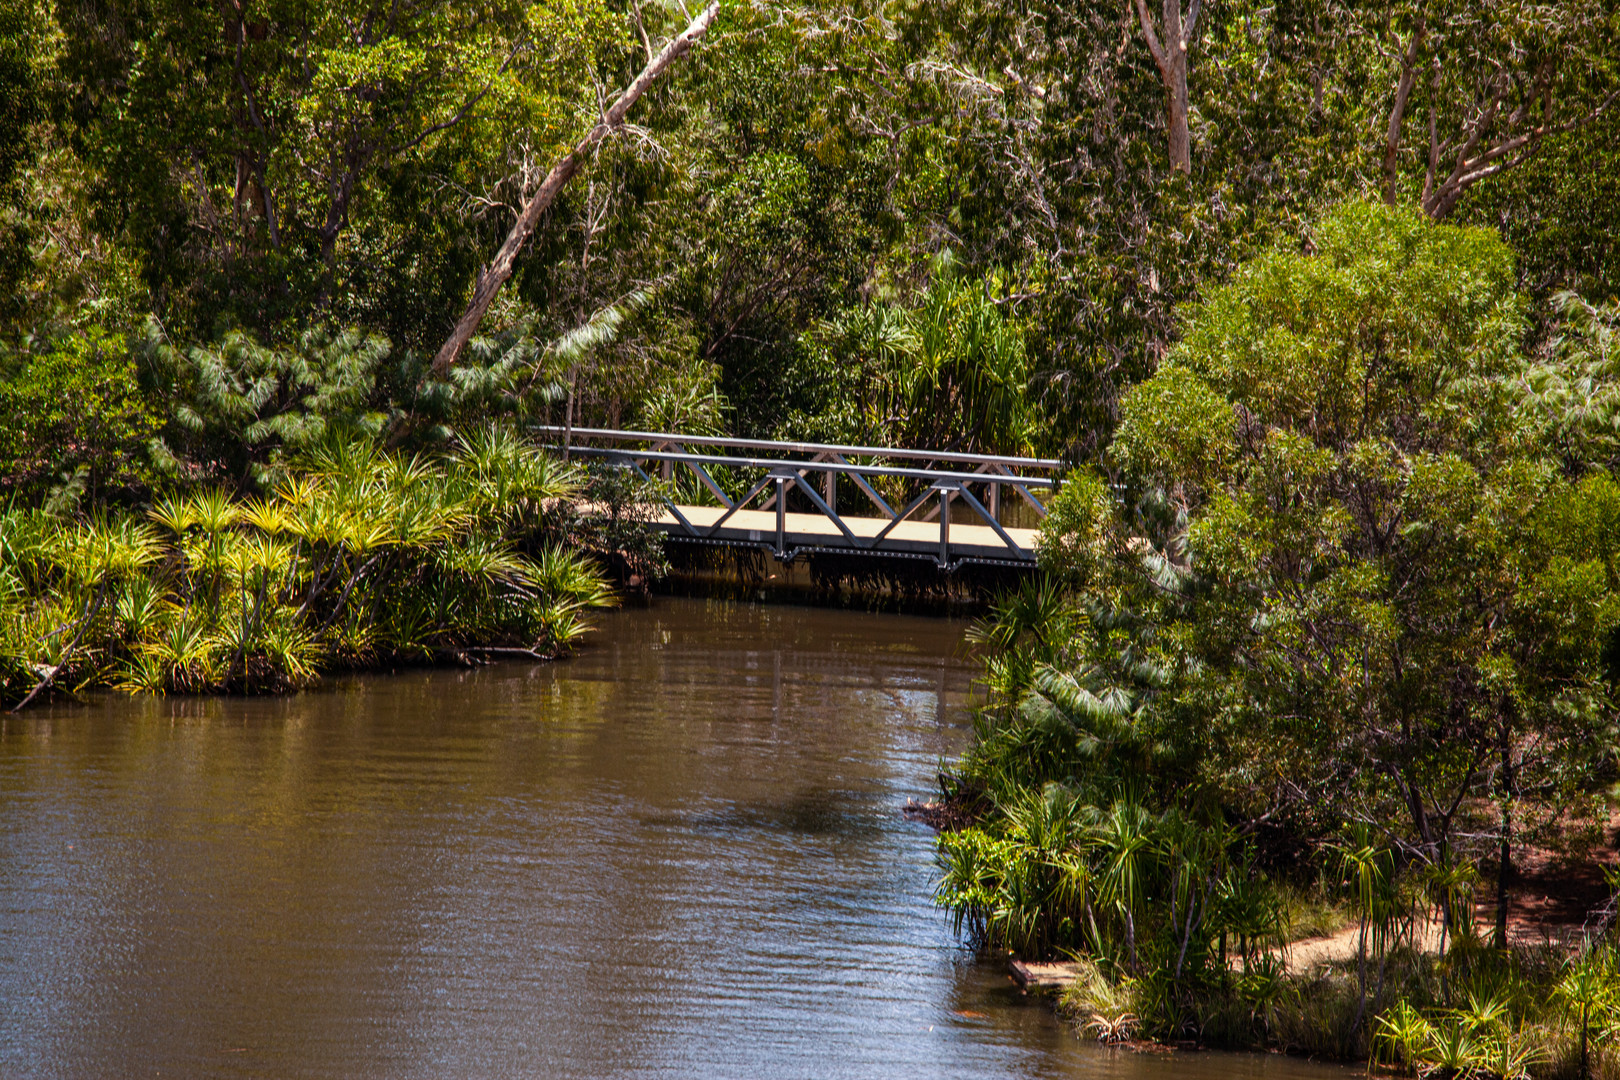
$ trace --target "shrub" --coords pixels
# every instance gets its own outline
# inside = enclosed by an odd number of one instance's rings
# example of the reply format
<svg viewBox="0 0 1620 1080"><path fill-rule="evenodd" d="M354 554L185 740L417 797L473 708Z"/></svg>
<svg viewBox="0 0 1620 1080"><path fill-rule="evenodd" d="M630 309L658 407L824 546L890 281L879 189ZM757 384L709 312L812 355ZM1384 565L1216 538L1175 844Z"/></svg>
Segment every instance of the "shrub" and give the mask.
<svg viewBox="0 0 1620 1080"><path fill-rule="evenodd" d="M152 462L151 447L161 427L161 418L139 386L137 369L122 337L94 328L56 338L42 349L16 353L0 361L0 484L22 499L38 499L52 489L70 485L94 501L143 491L159 478Z"/></svg>

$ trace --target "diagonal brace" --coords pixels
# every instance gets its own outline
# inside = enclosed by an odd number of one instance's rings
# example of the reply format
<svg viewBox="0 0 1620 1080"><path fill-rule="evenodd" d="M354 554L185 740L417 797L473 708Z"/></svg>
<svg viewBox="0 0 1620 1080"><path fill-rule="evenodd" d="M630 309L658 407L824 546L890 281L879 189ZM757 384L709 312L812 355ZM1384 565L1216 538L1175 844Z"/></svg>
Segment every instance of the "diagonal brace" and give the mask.
<svg viewBox="0 0 1620 1080"><path fill-rule="evenodd" d="M859 547L860 543L856 536L847 526L839 516L823 499L803 477L794 477L794 482L808 497L813 504L837 526L852 546Z"/></svg>
<svg viewBox="0 0 1620 1080"><path fill-rule="evenodd" d="M665 497L664 501L673 515L692 537L701 535L697 529L686 517L672 498ZM656 486L657 482L636 462L628 456L620 459L621 463L626 464L632 469L646 482L650 485Z"/></svg>
<svg viewBox="0 0 1620 1080"><path fill-rule="evenodd" d="M867 545L869 549L875 549L882 540L898 525L926 501L936 494L934 489L930 488L925 490L913 500L880 531Z"/></svg>
<svg viewBox="0 0 1620 1080"><path fill-rule="evenodd" d="M747 493L730 506L722 516L710 527L705 535L711 537L720 529L729 518L748 503L774 481L775 477L769 475L755 484Z"/></svg>
<svg viewBox="0 0 1620 1080"><path fill-rule="evenodd" d="M1021 559L1032 560L1034 556L1020 548L1010 536L975 496L963 485L958 492L961 498L986 521L1006 545L1010 549Z"/></svg>

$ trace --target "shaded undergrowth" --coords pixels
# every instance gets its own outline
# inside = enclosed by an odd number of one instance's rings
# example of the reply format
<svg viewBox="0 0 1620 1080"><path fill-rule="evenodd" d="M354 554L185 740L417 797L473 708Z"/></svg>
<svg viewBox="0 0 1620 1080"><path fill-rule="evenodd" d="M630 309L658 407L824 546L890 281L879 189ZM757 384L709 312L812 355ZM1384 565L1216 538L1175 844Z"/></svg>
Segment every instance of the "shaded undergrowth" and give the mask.
<svg viewBox="0 0 1620 1080"><path fill-rule="evenodd" d="M1052 585L1036 581L1000 602L973 635L984 651L988 704L977 714L975 740L954 771L942 777L939 903L950 911L958 933L985 950L1075 961L1079 975L1061 1005L1081 1028L1106 1043L1140 1039L1203 1046L1281 1049L1428 1077L1620 1076L1620 967L1611 907L1595 911L1580 948L1517 948L1481 937L1473 905L1485 886L1474 854L1458 846L1404 850L1365 821L1294 823L1288 836L1275 821L1246 819L1240 802L1200 778L1196 763L1153 713L1168 678L1150 632L1115 611L1075 604ZM1289 943L1337 932L1349 934L1348 951L1326 964L1289 966ZM1075 644L1100 641L1115 655L1107 667L1093 662Z"/></svg>

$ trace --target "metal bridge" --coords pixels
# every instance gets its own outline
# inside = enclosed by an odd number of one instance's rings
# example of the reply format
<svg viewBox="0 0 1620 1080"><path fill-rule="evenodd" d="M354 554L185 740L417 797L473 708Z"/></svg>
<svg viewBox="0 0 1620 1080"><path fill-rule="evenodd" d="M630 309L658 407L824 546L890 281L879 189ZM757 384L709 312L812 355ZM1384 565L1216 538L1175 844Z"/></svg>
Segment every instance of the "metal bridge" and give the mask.
<svg viewBox="0 0 1620 1080"><path fill-rule="evenodd" d="M1022 504L1037 521L1048 512L1040 495L1056 490L1064 463L1057 460L890 448L752 440L592 428L538 427L564 453L603 459L631 469L651 483L656 472L671 496L653 524L673 540L765 549L786 563L805 553L930 559L949 574L965 563L1028 567L1034 565L1038 529L1003 524L1004 510Z"/></svg>

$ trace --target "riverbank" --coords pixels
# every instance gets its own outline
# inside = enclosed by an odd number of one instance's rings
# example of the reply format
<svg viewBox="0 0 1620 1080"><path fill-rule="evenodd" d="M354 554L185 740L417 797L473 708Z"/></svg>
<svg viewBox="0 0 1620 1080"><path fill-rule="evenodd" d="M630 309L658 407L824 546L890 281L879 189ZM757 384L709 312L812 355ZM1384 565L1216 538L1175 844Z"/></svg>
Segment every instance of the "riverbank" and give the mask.
<svg viewBox="0 0 1620 1080"><path fill-rule="evenodd" d="M366 440L336 445L312 454L262 498L237 498L217 489L159 497L144 512L102 508L76 515L11 505L0 511L0 704L18 710L54 692L104 688L133 693L264 693L291 690L327 673L441 662L468 663L481 656L555 657L571 650L585 629L580 613L615 601L604 574L573 540L569 509L583 477L512 436L486 428L436 460L390 454Z"/></svg>
<svg viewBox="0 0 1620 1080"><path fill-rule="evenodd" d="M1164 691L1174 677L1132 616L1083 602L1046 582L1004 599L975 630L990 696L975 718L975 739L942 779L940 796L911 812L938 827L942 874L937 898L966 939L991 954L1034 962L1069 962L1060 1008L1080 1030L1102 1040L1286 1051L1342 1061L1377 1061L1406 1072L1488 1078L1615 1076L1620 1038L1620 955L1614 939L1620 839L1600 760L1583 781L1590 788L1576 805L1519 791L1507 815L1498 790L1462 774L1441 834L1407 836L1408 806L1390 795L1383 775L1340 771L1340 800L1292 787L1238 723L1223 727L1189 685L1182 700ZM1528 761L1529 747L1511 749L1514 763ZM1231 772L1209 769L1217 753Z"/></svg>
<svg viewBox="0 0 1620 1080"><path fill-rule="evenodd" d="M1620 957L1608 940L1614 928L1616 891L1620 886L1620 814L1610 814L1596 858L1577 862L1531 845L1515 849L1504 947L1490 944L1497 925L1494 893L1479 889L1459 910L1467 924L1448 928L1439 910L1418 905L1396 914L1384 925L1368 925L1347 902L1336 909L1308 902L1309 926L1343 924L1331 933L1299 933L1305 924L1286 916L1275 926L1274 939L1226 956L1224 970L1201 981L1195 1022L1176 1032L1150 1027L1163 984L1120 969L1119 957L1006 959L1010 977L1024 992L1047 1002L1084 1037L1137 1052L1205 1049L1262 1051L1376 1065L1386 1072L1477 1077L1608 1078L1620 1076ZM963 814L935 801L907 806L907 816L941 830L969 827Z"/></svg>
<svg viewBox="0 0 1620 1080"><path fill-rule="evenodd" d="M1620 1077L1620 954L1613 942L1620 875L1620 815L1610 815L1594 858L1576 861L1530 845L1513 849L1515 871L1506 889L1505 942L1493 941L1498 925L1494 884L1451 894L1453 920L1448 927L1444 908L1404 884L1390 893L1392 905L1372 919L1352 899L1276 892L1246 941L1232 934L1230 918L1203 940L1219 946L1218 967L1188 965L1179 981L1166 975L1164 946L1176 947L1144 910L1140 919L1142 959L1135 964L1119 949L1084 950L1075 959L1011 955L1010 975L1025 991L1047 999L1081 1036L1137 1050L1160 1048L1271 1051L1329 1061L1372 1063L1389 1072L1505 1080ZM972 815L935 802L908 808L909 816L945 830L973 830ZM942 898L961 902L949 875L960 872L962 845L941 834L948 862ZM1301 929L1340 924L1328 934ZM987 939L981 923L971 933L981 943Z"/></svg>

